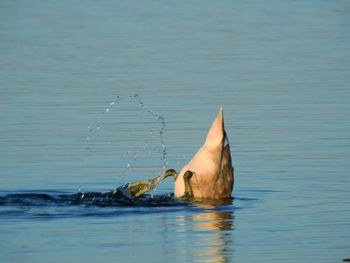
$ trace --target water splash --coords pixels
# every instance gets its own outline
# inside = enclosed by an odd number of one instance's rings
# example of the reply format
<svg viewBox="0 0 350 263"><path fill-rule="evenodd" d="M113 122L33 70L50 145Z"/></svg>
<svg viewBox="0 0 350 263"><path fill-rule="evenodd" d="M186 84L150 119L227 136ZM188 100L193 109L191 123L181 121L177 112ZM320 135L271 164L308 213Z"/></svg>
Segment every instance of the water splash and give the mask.
<svg viewBox="0 0 350 263"><path fill-rule="evenodd" d="M167 147L165 143L164 134L166 128L166 124L165 119L161 116L157 114L152 110L145 106L145 104L141 98L138 94L136 94L132 97L138 101L140 107L145 110L150 114L160 123L159 138L160 144L161 160L163 165L161 173L162 173L166 170L167 162Z"/></svg>
<svg viewBox="0 0 350 263"><path fill-rule="evenodd" d="M165 194L153 197L147 194L140 197L134 197L126 190L126 186L121 186L112 191L106 192L79 192L72 194L62 194L34 193L9 194L4 196L0 196L0 206L40 206L63 205L73 205L96 206L104 207L115 206L168 206L189 204L189 202L187 201L174 198L173 194Z"/></svg>
<svg viewBox="0 0 350 263"><path fill-rule="evenodd" d="M145 141L143 145L139 150L135 147L129 147L126 152L123 156L129 158L129 161L126 163L125 168L121 173L123 175L128 174L130 170L134 166L137 161L138 156L140 155L142 151L145 152L148 150L157 151L160 153L161 166L160 174L164 173L166 169L167 164L167 147L165 141L164 135L166 127L166 123L164 118L160 115L154 112L151 108L147 107L143 100L139 94L133 94L135 95L123 96L117 96L113 99L107 102L101 111L100 118L92 124L87 127L87 134L85 138L86 147L86 151L91 154L93 147L93 140L96 135L96 133L104 129L103 119L106 114L113 114L115 107L119 105L123 102L125 103L134 102L141 109L153 118L160 125L157 131L150 131L150 135L145 137ZM157 139L158 136L159 144L157 147L152 147L151 140Z"/></svg>

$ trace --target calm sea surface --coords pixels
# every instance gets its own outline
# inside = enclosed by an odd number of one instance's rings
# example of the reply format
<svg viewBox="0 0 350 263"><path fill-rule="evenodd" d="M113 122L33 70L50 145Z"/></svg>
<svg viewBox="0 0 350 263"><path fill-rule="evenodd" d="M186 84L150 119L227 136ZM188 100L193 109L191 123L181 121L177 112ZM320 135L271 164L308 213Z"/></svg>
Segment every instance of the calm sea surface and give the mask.
<svg viewBox="0 0 350 263"><path fill-rule="evenodd" d="M156 176L166 167L180 170L202 144L208 129L220 106L224 105L226 130L229 137L235 171L235 186L232 203L222 205L205 203L165 206L102 206L0 203L0 262L262 262L341 262L350 255L350 2L341 0L279 1L275 0L221 1L46 1L2 0L0 4L0 202L5 195L26 193L56 195L90 191L107 192L124 183ZM169 178L157 188L156 195L172 193L174 184Z"/></svg>

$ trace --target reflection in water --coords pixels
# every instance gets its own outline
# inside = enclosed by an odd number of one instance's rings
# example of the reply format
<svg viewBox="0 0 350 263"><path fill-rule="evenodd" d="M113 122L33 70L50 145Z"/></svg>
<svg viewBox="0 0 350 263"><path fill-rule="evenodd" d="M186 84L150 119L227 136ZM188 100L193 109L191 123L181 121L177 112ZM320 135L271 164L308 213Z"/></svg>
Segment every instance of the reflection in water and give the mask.
<svg viewBox="0 0 350 263"><path fill-rule="evenodd" d="M234 217L232 212L231 212L225 211L227 212L209 212L205 213L197 214L192 217L192 219L195 223L193 226L195 230L210 230L214 231L219 230L219 231L232 230L234 229L233 224L233 219Z"/></svg>
<svg viewBox="0 0 350 263"><path fill-rule="evenodd" d="M220 204L206 203L195 203L196 206L205 209L203 213L197 213L190 216L181 216L177 218L177 221L182 230L189 235L193 235L194 232L196 237L194 242L190 244L191 248L187 248L192 252L193 262L231 262L233 253L232 236L232 230L234 230L234 216L233 211L218 211L217 209ZM228 207L232 209L232 205Z"/></svg>

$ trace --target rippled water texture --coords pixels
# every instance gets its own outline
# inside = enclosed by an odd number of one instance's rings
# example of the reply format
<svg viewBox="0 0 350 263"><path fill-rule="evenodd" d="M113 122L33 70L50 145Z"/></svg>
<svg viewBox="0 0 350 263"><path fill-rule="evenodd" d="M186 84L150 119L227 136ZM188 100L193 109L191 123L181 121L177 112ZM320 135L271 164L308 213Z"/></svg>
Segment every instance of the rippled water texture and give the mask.
<svg viewBox="0 0 350 263"><path fill-rule="evenodd" d="M341 0L279 1L75 1L1 0L0 8L0 262L263 262L339 262L350 257L350 87L350 2ZM207 202L183 203L172 200L173 182L169 179L159 185L153 197L148 195L145 202L114 205L96 202L96 198L128 182L152 178L169 168L180 170L200 146L220 106L224 105L226 130L230 141L235 175L235 187L232 201L223 203ZM62 196L80 198L83 193L95 193L95 200L83 198L86 202L58 202Z"/></svg>

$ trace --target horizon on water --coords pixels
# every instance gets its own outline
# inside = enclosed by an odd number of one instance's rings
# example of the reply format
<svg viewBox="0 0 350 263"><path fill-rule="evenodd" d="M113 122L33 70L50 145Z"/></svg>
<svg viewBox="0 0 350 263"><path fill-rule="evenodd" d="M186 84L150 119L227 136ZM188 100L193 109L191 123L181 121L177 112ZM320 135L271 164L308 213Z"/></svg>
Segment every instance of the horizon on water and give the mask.
<svg viewBox="0 0 350 263"><path fill-rule="evenodd" d="M132 1L2 0L0 7L0 262L44 262L227 262L350 262L350 2L342 0L190 1ZM166 178L151 192L140 198L130 198L123 192L130 182L155 178L168 169L181 170L203 144L209 128L223 105L225 129L229 140L235 177L232 200L218 201L191 201L174 198L174 179Z"/></svg>

